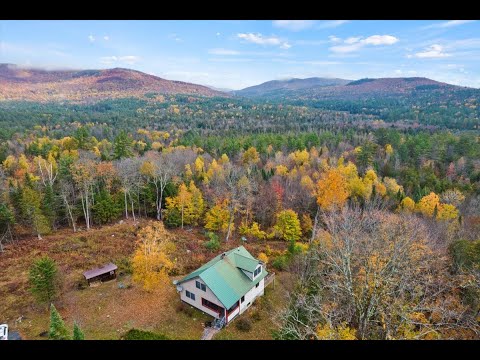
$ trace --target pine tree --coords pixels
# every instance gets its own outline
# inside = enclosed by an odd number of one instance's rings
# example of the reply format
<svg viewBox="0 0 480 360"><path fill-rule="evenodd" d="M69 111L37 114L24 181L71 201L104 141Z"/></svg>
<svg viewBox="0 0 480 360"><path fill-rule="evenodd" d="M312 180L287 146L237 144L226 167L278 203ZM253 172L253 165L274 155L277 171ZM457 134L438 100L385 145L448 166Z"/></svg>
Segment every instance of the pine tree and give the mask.
<svg viewBox="0 0 480 360"><path fill-rule="evenodd" d="M116 159L127 158L132 156L133 154L132 149L133 141L130 137L129 139L127 132L123 130L115 137L114 142L114 158Z"/></svg>
<svg viewBox="0 0 480 360"><path fill-rule="evenodd" d="M31 291L40 303L49 303L56 297L57 267L54 261L48 257L44 257L35 261L30 268L29 276L29 280L31 287Z"/></svg>
<svg viewBox="0 0 480 360"><path fill-rule="evenodd" d="M84 340L84 334L76 322L74 322L73 333L73 340Z"/></svg>
<svg viewBox="0 0 480 360"><path fill-rule="evenodd" d="M50 307L50 320L49 339L54 340L69 340L70 338L68 334L68 331L65 325L63 320L53 304L53 302Z"/></svg>

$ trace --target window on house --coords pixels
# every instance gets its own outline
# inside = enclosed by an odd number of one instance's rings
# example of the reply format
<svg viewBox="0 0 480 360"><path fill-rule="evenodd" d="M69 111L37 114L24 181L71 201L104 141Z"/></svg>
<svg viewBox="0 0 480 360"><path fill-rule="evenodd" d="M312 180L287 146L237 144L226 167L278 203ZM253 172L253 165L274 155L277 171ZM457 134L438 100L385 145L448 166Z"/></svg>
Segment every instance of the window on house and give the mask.
<svg viewBox="0 0 480 360"><path fill-rule="evenodd" d="M259 283L257 283L256 286L257 289L259 287Z"/></svg>
<svg viewBox="0 0 480 360"><path fill-rule="evenodd" d="M241 302L242 304L245 300L245 296L242 296L241 298Z"/></svg>
<svg viewBox="0 0 480 360"><path fill-rule="evenodd" d="M258 269L255 269L254 273L254 277L255 277L259 274L261 273L262 269L261 265L260 267L256 268Z"/></svg>
<svg viewBox="0 0 480 360"><path fill-rule="evenodd" d="M195 300L195 294L190 292L187 290L186 291L186 296L191 299L194 300Z"/></svg>
<svg viewBox="0 0 480 360"><path fill-rule="evenodd" d="M201 283L198 281L196 281L196 286L198 289L202 289L201 290L206 292L206 285L202 283Z"/></svg>

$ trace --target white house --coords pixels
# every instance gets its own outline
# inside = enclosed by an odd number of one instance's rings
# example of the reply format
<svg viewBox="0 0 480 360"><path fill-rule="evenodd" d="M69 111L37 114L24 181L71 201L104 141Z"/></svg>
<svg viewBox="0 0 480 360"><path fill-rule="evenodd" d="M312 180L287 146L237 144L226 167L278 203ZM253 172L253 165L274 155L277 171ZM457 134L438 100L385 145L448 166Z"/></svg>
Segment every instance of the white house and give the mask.
<svg viewBox="0 0 480 360"><path fill-rule="evenodd" d="M244 247L240 246L225 253L220 254L199 268L175 283L180 294L181 300L220 320L220 326L227 324L234 318L249 308L256 298L264 294L264 279L268 274L265 268L265 264L253 257Z"/></svg>

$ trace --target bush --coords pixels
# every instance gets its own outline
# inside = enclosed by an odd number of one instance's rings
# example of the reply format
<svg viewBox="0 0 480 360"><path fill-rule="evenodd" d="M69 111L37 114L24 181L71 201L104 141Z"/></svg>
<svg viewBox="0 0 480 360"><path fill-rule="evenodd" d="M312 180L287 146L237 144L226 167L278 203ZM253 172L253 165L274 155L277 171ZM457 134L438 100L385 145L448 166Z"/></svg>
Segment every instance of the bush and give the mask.
<svg viewBox="0 0 480 360"><path fill-rule="evenodd" d="M164 212L164 223L167 228L173 228L180 227L181 225L181 212L176 208L172 208L170 209L166 209Z"/></svg>
<svg viewBox="0 0 480 360"><path fill-rule="evenodd" d="M246 332L250 331L252 326L251 321L247 318L243 317L243 318L238 319L236 323L236 328L241 331Z"/></svg>
<svg viewBox="0 0 480 360"><path fill-rule="evenodd" d="M124 257L120 259L116 262L116 263L118 267L118 272L119 276L126 275L130 275L133 273L133 269L131 259L128 257Z"/></svg>
<svg viewBox="0 0 480 360"><path fill-rule="evenodd" d="M159 334L148 331L141 330L135 329L130 329L123 337L124 340L170 340L167 336L163 334Z"/></svg>
<svg viewBox="0 0 480 360"><path fill-rule="evenodd" d="M288 263L288 259L287 256L283 255L280 255L282 256L278 256L272 263L271 261L271 266L277 270L282 271L284 271L287 267Z"/></svg>
<svg viewBox="0 0 480 360"><path fill-rule="evenodd" d="M474 241L463 240L459 240L452 243L449 248L450 255L452 258L454 265L457 270L467 270L476 269L480 268L480 240Z"/></svg>
<svg viewBox="0 0 480 360"><path fill-rule="evenodd" d="M208 236L210 240L208 241L204 244L206 248L213 252L218 250L220 247L220 243L218 235L212 232L207 232L207 238Z"/></svg>

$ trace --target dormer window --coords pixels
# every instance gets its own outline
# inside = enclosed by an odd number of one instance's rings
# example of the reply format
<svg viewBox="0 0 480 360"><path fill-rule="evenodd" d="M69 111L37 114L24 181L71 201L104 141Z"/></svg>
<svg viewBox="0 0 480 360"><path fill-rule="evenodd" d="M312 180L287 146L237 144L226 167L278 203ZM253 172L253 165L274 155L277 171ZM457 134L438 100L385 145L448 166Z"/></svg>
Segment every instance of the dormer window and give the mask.
<svg viewBox="0 0 480 360"><path fill-rule="evenodd" d="M261 273L262 269L262 266L260 266L254 270L254 278Z"/></svg>

